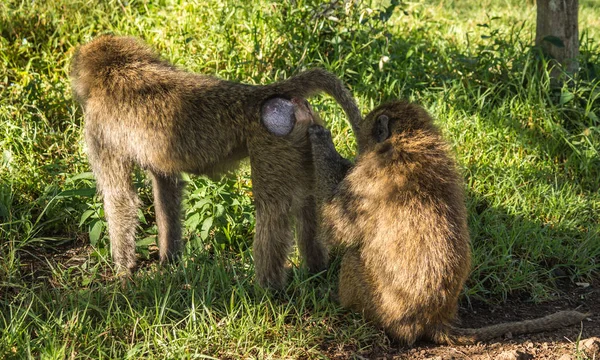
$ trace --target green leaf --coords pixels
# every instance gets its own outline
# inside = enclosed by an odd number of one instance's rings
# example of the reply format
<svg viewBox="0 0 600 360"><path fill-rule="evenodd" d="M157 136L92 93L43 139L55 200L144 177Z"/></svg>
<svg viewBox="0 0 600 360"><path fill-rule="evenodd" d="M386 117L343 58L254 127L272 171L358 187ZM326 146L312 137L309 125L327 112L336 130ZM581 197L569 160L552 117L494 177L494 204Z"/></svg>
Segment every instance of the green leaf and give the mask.
<svg viewBox="0 0 600 360"><path fill-rule="evenodd" d="M200 209L208 204L210 204L212 200L204 198L199 200L193 205L192 209Z"/></svg>
<svg viewBox="0 0 600 360"><path fill-rule="evenodd" d="M567 103L573 99L574 98L574 94L570 92L566 91L565 91L561 93L560 100L560 105L563 105Z"/></svg>
<svg viewBox="0 0 600 360"><path fill-rule="evenodd" d="M80 218L79 227L81 227L86 220L93 214L95 213L95 210L87 210L82 214Z"/></svg>
<svg viewBox="0 0 600 360"><path fill-rule="evenodd" d="M94 176L92 172L85 172L78 174L68 178L68 181L73 181L82 179L93 180L94 178Z"/></svg>
<svg viewBox="0 0 600 360"><path fill-rule="evenodd" d="M334 37L327 41L331 43L331 44L338 45L342 43L342 40L340 36L339 35L335 35Z"/></svg>
<svg viewBox="0 0 600 360"><path fill-rule="evenodd" d="M200 214L198 213L194 213L193 215L188 218L185 222L186 228L187 228L191 230L195 230L197 227L200 221Z"/></svg>
<svg viewBox="0 0 600 360"><path fill-rule="evenodd" d="M216 207L215 215L216 217L220 217L224 214L225 210L224 206L220 204L217 204Z"/></svg>
<svg viewBox="0 0 600 360"><path fill-rule="evenodd" d="M563 41L558 37L551 35L549 35L545 37L544 36L543 41L545 41L549 42L553 45L560 48L564 48L565 46Z"/></svg>
<svg viewBox="0 0 600 360"><path fill-rule="evenodd" d="M147 222L143 212L141 209L138 209L137 211L137 215L140 222L141 223L147 225Z"/></svg>
<svg viewBox="0 0 600 360"><path fill-rule="evenodd" d="M151 245L156 243L156 236L148 236L136 242L136 247L143 247Z"/></svg>
<svg viewBox="0 0 600 360"><path fill-rule="evenodd" d="M101 220L97 220L93 225L89 233L90 243L95 246L100 238L102 232L104 228L104 224Z"/></svg>
<svg viewBox="0 0 600 360"><path fill-rule="evenodd" d="M96 189L97 188L93 187L91 188L73 189L60 192L57 196L57 198L61 198L77 196L88 197L92 197L96 194Z"/></svg>
<svg viewBox="0 0 600 360"><path fill-rule="evenodd" d="M3 153L2 159L2 163L4 166L8 166L12 160L12 153L8 150L4 150Z"/></svg>
<svg viewBox="0 0 600 360"><path fill-rule="evenodd" d="M109 252L107 248L98 248L90 254L90 256L98 259L105 258L105 257L109 256Z"/></svg>
<svg viewBox="0 0 600 360"><path fill-rule="evenodd" d="M208 234L212 226L213 222L213 217L209 217L205 219L202 225L202 227L200 235L202 239L202 240L206 240L208 238Z"/></svg>
<svg viewBox="0 0 600 360"><path fill-rule="evenodd" d="M8 208L6 205L1 202L0 203L0 218L8 217L9 213Z"/></svg>

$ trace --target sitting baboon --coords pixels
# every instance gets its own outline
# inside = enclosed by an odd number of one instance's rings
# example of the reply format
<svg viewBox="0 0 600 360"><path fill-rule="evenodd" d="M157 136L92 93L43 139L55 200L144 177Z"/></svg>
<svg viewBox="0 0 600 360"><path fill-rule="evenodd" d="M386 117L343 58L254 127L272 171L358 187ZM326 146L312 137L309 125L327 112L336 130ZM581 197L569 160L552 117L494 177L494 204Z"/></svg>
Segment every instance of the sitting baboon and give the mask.
<svg viewBox="0 0 600 360"><path fill-rule="evenodd" d="M307 106L303 99L323 90L337 100L349 117L351 124L357 124L361 116L353 97L337 77L321 69L309 70L283 81L263 86L247 85L184 71L165 61L145 44L133 37L100 36L77 50L72 61L71 77L75 96L82 106L85 118L84 131L89 160L103 198L113 258L119 271L129 274L135 265L135 237L139 199L132 185L131 173L136 164L152 176L161 263L180 253L181 227L180 213L183 184L180 172L214 175L234 168L240 160L249 155L250 159L256 214L256 232L253 246L257 279L261 285L281 288L285 283L285 264L293 239L291 212L297 219L299 248L305 263L311 271L320 271L327 266L327 249L315 241L315 211L312 193L312 161L306 131L293 131L298 107ZM311 112L303 108L302 115Z"/></svg>
<svg viewBox="0 0 600 360"><path fill-rule="evenodd" d="M587 315L574 311L559 312L539 319L495 325L478 329L463 329L452 325L457 309L457 302L470 269L470 243L464 195L464 185L448 147L428 113L420 106L400 101L396 101L377 107L359 124L356 136L359 152L355 166L335 151L329 130L314 124L309 130L316 177L315 186L320 218L319 236L331 245L342 247L343 254L339 282L339 299L343 306L363 313L365 317L375 322L394 338L409 345L423 337L438 343L471 343L500 336L508 332L515 334L548 330L580 322Z"/></svg>

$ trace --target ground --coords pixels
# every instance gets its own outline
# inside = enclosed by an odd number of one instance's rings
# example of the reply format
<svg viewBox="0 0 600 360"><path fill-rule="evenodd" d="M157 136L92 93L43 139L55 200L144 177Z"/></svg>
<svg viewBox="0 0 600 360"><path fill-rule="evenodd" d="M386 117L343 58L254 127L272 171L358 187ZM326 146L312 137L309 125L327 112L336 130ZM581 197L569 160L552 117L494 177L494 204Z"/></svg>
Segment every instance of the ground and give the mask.
<svg viewBox="0 0 600 360"><path fill-rule="evenodd" d="M358 358L366 359L501 359L508 353L515 351L519 352L521 357L510 357L505 359L562 359L560 360L594 358L594 355L588 357L578 346L577 341L600 336L600 284L582 284L578 285L565 283L561 288L565 289L555 300L536 304L516 298L509 298L503 305L490 305L483 302L473 302L469 308L461 307L459 314L461 326L475 328L504 322L535 318L563 310L576 310L592 314L579 326L572 326L549 332L516 336L511 336L493 341L463 346L441 346L422 342L409 349L392 343L374 347L371 351L353 354L357 349L336 349L335 344L328 344L326 352L334 359ZM595 353L595 360L600 354ZM565 354L571 356L561 358Z"/></svg>
<svg viewBox="0 0 600 360"><path fill-rule="evenodd" d="M556 331L515 336L508 334L504 338L493 341L463 346L440 346L425 342L420 342L410 348L391 342L370 345L363 350L351 345L335 343L322 343L319 351L324 357L332 359L434 359L438 360L459 359L503 359L507 360L540 359L599 359L597 347L595 354L583 351L579 341L600 336L600 282L575 284L566 279L557 286L556 299L540 303L534 303L523 298L508 297L504 303L495 305L479 301L474 301L459 310L460 326L475 328L504 322L535 318L563 310L575 310L591 314L581 325L562 328ZM94 248L82 241L77 241L28 259L22 259L29 271L31 281L53 278L44 276L49 269L57 266L67 268L79 266L85 262ZM149 267L157 259L156 248L152 247L149 260L141 261L141 267ZM111 278L110 272L106 272L105 279Z"/></svg>
<svg viewBox="0 0 600 360"><path fill-rule="evenodd" d="M600 304L597 300L600 294L597 286L584 288L571 288L557 300L538 304L533 304L517 299L509 299L504 305L490 306L484 303L472 303L472 309L461 308L460 315L463 327L477 327L509 321L528 319L549 314L557 311L575 309L593 314L580 326L573 326L564 328L551 332L524 335L501 339L495 341L466 346L438 346L427 344L421 344L409 350L402 349L396 354L371 354L367 358L420 359L436 358L447 359L495 359L498 355L515 350L528 354L536 359L556 359L565 354L575 355L577 347L576 343L580 339L585 339L600 334ZM531 358L526 356L522 358Z"/></svg>

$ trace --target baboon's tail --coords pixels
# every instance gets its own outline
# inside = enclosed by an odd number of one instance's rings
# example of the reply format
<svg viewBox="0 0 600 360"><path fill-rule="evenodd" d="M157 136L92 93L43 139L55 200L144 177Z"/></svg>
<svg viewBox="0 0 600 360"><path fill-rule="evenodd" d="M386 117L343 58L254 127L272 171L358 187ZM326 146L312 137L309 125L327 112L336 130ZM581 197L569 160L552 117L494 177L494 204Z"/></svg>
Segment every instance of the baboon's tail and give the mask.
<svg viewBox="0 0 600 360"><path fill-rule="evenodd" d="M334 98L340 105L348 116L349 122L355 134L356 134L362 119L362 116L355 100L351 93L340 79L333 74L321 68L315 68L306 71L282 81L264 86L268 89L267 93L271 96L281 95L291 97L295 96L303 98L309 97L323 91Z"/></svg>
<svg viewBox="0 0 600 360"><path fill-rule="evenodd" d="M536 319L504 323L478 328L464 328L450 327L434 336L434 341L439 344L473 344L479 341L485 341L500 337L508 333L514 335L554 330L579 323L591 315L573 311L561 311L550 315Z"/></svg>

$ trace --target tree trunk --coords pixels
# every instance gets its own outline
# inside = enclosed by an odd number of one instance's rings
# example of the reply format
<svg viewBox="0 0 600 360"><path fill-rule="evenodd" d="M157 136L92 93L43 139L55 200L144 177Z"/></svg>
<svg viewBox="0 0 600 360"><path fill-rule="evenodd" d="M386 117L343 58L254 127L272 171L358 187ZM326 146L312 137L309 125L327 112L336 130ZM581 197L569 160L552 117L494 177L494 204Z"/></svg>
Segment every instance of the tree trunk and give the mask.
<svg viewBox="0 0 600 360"><path fill-rule="evenodd" d="M548 55L557 61L567 73L572 74L578 70L579 66L578 62L579 48L578 15L578 0L537 0L537 15L536 38L535 43ZM556 79L560 74L559 69L555 68L551 75Z"/></svg>

